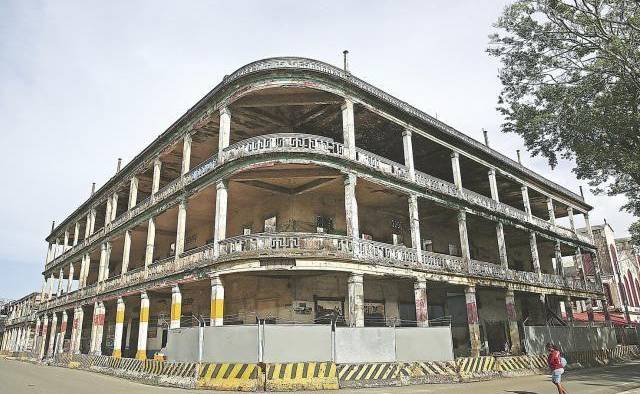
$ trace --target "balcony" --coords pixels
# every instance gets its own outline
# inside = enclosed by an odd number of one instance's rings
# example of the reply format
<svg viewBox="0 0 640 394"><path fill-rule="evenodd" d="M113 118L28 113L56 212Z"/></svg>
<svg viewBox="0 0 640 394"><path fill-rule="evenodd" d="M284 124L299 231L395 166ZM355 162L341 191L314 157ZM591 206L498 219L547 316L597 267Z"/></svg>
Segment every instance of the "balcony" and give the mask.
<svg viewBox="0 0 640 394"><path fill-rule="evenodd" d="M349 166L359 167L406 183L412 183L429 192L493 214L497 213L515 221L527 223L540 230L556 234L566 239L592 245L588 235L574 233L570 230L535 217L529 218L525 212L482 195L466 189L459 191L455 185L421 172L417 172L415 181L411 180L407 167L372 153L357 148L355 160L350 159L346 153L343 145L330 138L306 134L270 134L247 139L230 146L219 154L211 157L183 176L172 181L156 193L122 214L113 221L45 265L45 271L50 270L62 262L73 256L78 258L80 253L105 238L114 235L140 215L167 203L186 187L193 184L205 176L211 174L227 163L254 156L273 154L301 154L312 155L320 159L338 159L349 162Z"/></svg>

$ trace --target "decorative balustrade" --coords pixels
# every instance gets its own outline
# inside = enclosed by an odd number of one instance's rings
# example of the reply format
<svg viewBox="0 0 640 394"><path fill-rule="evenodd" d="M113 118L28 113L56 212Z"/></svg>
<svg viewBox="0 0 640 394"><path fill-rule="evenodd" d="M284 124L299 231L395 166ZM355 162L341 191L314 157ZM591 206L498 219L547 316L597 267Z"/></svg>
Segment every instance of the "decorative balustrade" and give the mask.
<svg viewBox="0 0 640 394"><path fill-rule="evenodd" d="M482 277L486 277L495 279L504 280L508 278L508 269L507 269L500 265L492 263L474 260L471 260L469 267L469 272L473 275Z"/></svg>
<svg viewBox="0 0 640 394"><path fill-rule="evenodd" d="M425 251L422 251L422 267L423 267L431 271L441 272L464 273L464 262L461 257L437 253Z"/></svg>
<svg viewBox="0 0 640 394"><path fill-rule="evenodd" d="M222 163L248 156L274 152L301 152L335 156L348 160L343 145L327 137L305 134L271 134L246 139L230 146L223 151L220 156L214 155L183 176L174 180L160 190L155 195L140 202L136 206L122 214L111 223L100 229L87 238L46 264L45 270L49 270L68 258L115 231L129 221L175 194L194 181L216 170ZM524 212L475 192L465 189L461 191L453 184L416 170L416 183L428 190L466 201L471 204L493 212L497 212L523 222L527 222L569 238L577 239L583 242L591 243L589 237L583 234L574 234L572 231L535 217L531 218ZM409 180L407 167L370 152L356 148L356 162L375 170L405 180Z"/></svg>
<svg viewBox="0 0 640 394"><path fill-rule="evenodd" d="M359 239L355 241L356 248L355 252L357 257L376 263L393 264L408 264L415 267L418 263L418 257L415 249L398 245L394 245L368 240Z"/></svg>
<svg viewBox="0 0 640 394"><path fill-rule="evenodd" d="M350 238L342 236L326 234L302 233L278 233L276 234L264 233L245 235L225 239L220 242L220 256L236 256L242 254L264 256L282 255L282 252L293 256L306 253L321 254L327 256L338 256L345 257L352 256L353 248L353 242Z"/></svg>

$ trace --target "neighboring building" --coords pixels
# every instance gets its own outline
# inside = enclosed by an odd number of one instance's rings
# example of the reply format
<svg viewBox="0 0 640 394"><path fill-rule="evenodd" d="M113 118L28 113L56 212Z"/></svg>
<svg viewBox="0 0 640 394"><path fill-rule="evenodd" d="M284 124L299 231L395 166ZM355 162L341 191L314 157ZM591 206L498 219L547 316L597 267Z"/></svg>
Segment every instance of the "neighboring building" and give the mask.
<svg viewBox="0 0 640 394"><path fill-rule="evenodd" d="M620 273L619 280L619 284L620 294L624 293L623 297L627 299L628 311L630 320L637 323L640 322L640 247L636 246L631 243L631 238L617 238L615 243L617 254L617 265Z"/></svg>
<svg viewBox="0 0 640 394"><path fill-rule="evenodd" d="M521 324L545 324L550 313L558 316L562 301L604 299L595 264L595 281L565 277L562 256L589 255L596 251L590 235L576 233L575 222L581 215L588 227L589 206L583 198L441 122L357 78L349 72L315 60L296 58L278 58L256 61L232 73L109 180L45 237L49 244L42 293L46 301L38 314L41 357L50 356L58 351L144 358L165 346L167 329L204 320L211 325L291 322L324 323L334 320L344 325L427 325L430 319L452 318L455 352L478 354L483 343L490 350L503 350L509 343L519 353ZM555 219L568 218L570 229L558 225ZM583 259L574 260L581 271Z"/></svg>
<svg viewBox="0 0 640 394"><path fill-rule="evenodd" d="M4 318L2 331L2 338L0 347L0 351L11 352L30 352L33 350L36 327L36 314L40 301L40 293L34 292L18 300L7 302L0 311L0 319Z"/></svg>

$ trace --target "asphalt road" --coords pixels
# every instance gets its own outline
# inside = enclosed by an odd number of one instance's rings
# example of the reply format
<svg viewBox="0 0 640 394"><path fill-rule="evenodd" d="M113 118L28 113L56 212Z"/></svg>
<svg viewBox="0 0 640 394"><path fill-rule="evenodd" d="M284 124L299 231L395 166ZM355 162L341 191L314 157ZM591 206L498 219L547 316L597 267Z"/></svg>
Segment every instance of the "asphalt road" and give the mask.
<svg viewBox="0 0 640 394"><path fill-rule="evenodd" d="M38 365L0 358L0 394L60 394L79 393L102 394L202 394L213 391L187 390L149 386L126 380L86 371ZM500 393L521 394L553 394L557 392L547 376L528 376L482 382L445 385L427 385L351 390L341 390L341 393L374 394L416 393L421 394L433 393L440 394L466 393L479 394L496 394ZM566 387L571 394L640 393L640 361L602 368L577 371L565 373Z"/></svg>

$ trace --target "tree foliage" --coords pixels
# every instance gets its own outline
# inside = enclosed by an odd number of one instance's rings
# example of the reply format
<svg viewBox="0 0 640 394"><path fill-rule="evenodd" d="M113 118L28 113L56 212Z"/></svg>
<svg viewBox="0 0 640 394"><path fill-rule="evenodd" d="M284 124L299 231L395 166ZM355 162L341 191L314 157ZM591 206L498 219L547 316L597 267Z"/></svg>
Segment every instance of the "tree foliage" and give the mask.
<svg viewBox="0 0 640 394"><path fill-rule="evenodd" d="M624 194L629 202L621 208L640 217L640 2L628 0L518 0L506 7L495 26L499 31L490 36L489 53L501 61L500 77L503 87L498 103L498 109L504 116L503 131L516 133L523 137L527 149L534 155L543 155L553 167L560 159L574 159L576 163L575 174L581 179L587 179L595 192L613 195Z"/></svg>

